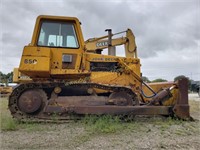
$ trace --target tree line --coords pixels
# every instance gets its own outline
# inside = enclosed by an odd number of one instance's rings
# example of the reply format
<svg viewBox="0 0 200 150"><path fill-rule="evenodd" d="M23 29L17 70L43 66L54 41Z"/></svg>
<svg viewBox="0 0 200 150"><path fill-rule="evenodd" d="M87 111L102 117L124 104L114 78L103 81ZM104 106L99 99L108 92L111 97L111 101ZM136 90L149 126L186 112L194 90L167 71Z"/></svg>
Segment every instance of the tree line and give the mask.
<svg viewBox="0 0 200 150"><path fill-rule="evenodd" d="M154 80L151 81L147 78L149 77L143 76L142 75L142 80L147 83L151 83L160 82L168 82L166 79L158 78ZM190 78L183 75L180 75L174 78L174 82L178 81L179 79L186 78L190 81L189 82L192 80L188 79Z"/></svg>
<svg viewBox="0 0 200 150"><path fill-rule="evenodd" d="M2 83L6 85L7 87L8 83L12 83L13 81L13 72L12 72L5 74L0 71L0 83Z"/></svg>
<svg viewBox="0 0 200 150"><path fill-rule="evenodd" d="M186 78L188 79L188 89L191 91L197 91L196 88L197 87L193 87L195 86L191 84L193 80L190 79L190 78L183 75L180 75L174 78L174 82L178 81L179 79ZM163 82L167 82L167 80L165 79L160 78L150 81L147 77L143 76L142 78L144 82L148 83Z"/></svg>

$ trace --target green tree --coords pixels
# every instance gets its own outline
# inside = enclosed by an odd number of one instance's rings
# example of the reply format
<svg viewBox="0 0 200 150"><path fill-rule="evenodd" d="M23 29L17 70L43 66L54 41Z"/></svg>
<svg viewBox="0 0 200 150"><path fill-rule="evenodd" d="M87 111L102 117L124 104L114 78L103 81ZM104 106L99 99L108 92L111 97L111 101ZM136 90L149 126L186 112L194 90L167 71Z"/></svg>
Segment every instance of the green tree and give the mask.
<svg viewBox="0 0 200 150"><path fill-rule="evenodd" d="M175 82L183 78L187 78L189 81L189 78L183 75L178 75L180 76L176 76L174 79L174 83Z"/></svg>
<svg viewBox="0 0 200 150"><path fill-rule="evenodd" d="M152 82L145 76L142 76L142 80L147 83L148 83Z"/></svg>
<svg viewBox="0 0 200 150"><path fill-rule="evenodd" d="M167 80L165 79L160 78L156 79L152 81L153 83L156 82L167 82Z"/></svg>
<svg viewBox="0 0 200 150"><path fill-rule="evenodd" d="M6 77L7 78L9 83L12 83L13 81L13 72L11 72L7 74Z"/></svg>
<svg viewBox="0 0 200 150"><path fill-rule="evenodd" d="M0 71L0 82L2 83L6 83L4 84L8 85L8 83L14 81L12 80L13 76L13 72L11 72L7 74L5 74Z"/></svg>
<svg viewBox="0 0 200 150"><path fill-rule="evenodd" d="M187 78L188 80L188 89L191 89L192 88L191 85L192 80L190 78L183 75L180 75L174 78L174 82L175 82L183 78Z"/></svg>

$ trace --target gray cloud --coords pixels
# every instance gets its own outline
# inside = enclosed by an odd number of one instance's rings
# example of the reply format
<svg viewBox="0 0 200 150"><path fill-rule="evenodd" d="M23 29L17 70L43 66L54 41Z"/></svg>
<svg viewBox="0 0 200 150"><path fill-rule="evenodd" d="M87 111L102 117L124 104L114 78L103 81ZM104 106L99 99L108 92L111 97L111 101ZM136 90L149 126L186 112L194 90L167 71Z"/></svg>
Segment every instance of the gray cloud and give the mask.
<svg viewBox="0 0 200 150"><path fill-rule="evenodd" d="M200 58L199 46L200 40L200 21L200 4L198 0L192 0L188 1L184 0L169 1L165 0L157 1L154 0L150 1L131 1L129 0L125 1L119 0L115 1L89 0L84 1L80 0L70 0L66 1L62 0L53 1L37 0L33 1L21 0L2 0L0 13L1 23L1 35L0 39L1 51L1 65L0 71L6 72L10 72L12 68L18 66L23 48L23 46L28 44L30 42L35 22L36 17L42 14L68 16L75 16L79 18L82 23L82 28L85 39L106 34L107 33L103 31L107 28L112 28L114 32L125 30L127 28L131 28L135 34L140 58L145 65L142 66L146 76L151 76L147 74L149 68L163 68L162 64L165 64L164 68L170 72L174 71L174 74L189 74L192 72L198 76L199 72ZM159 76L158 70L148 73L154 76ZM173 61L169 60L172 58L179 60ZM173 78L166 75L168 80ZM181 69L175 70L176 66Z"/></svg>

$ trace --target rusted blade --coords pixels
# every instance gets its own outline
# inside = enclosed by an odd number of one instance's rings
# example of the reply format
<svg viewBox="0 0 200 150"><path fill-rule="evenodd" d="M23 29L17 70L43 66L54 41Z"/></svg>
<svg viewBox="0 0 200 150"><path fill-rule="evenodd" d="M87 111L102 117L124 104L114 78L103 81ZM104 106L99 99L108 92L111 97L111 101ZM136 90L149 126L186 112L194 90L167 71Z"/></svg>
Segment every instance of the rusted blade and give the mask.
<svg viewBox="0 0 200 150"><path fill-rule="evenodd" d="M178 96L177 102L174 108L173 109L174 112L178 118L182 119L186 119L193 120L190 116L189 108L188 99L188 79L186 78L182 78L184 79L180 79L178 82L179 95Z"/></svg>

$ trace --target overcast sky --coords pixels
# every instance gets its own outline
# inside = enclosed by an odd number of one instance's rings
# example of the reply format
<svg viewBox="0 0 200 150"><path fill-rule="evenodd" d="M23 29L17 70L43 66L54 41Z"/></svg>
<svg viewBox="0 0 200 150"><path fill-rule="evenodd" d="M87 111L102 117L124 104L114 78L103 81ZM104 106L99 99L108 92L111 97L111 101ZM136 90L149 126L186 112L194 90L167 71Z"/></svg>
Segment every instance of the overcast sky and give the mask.
<svg viewBox="0 0 200 150"><path fill-rule="evenodd" d="M78 17L82 24L82 28L85 40L91 37L98 37L106 34L104 30L108 28L112 28L113 32L118 32L131 28L135 34L139 57L140 57L142 65L142 74L152 80L158 78L172 80L179 75L184 75L194 80L200 80L200 0L118 0L1 0L0 3L0 30L0 59L0 71L7 73L12 71L14 67L18 68L22 52L24 46L30 43L35 22L36 17L39 15L49 15L72 16Z"/></svg>

